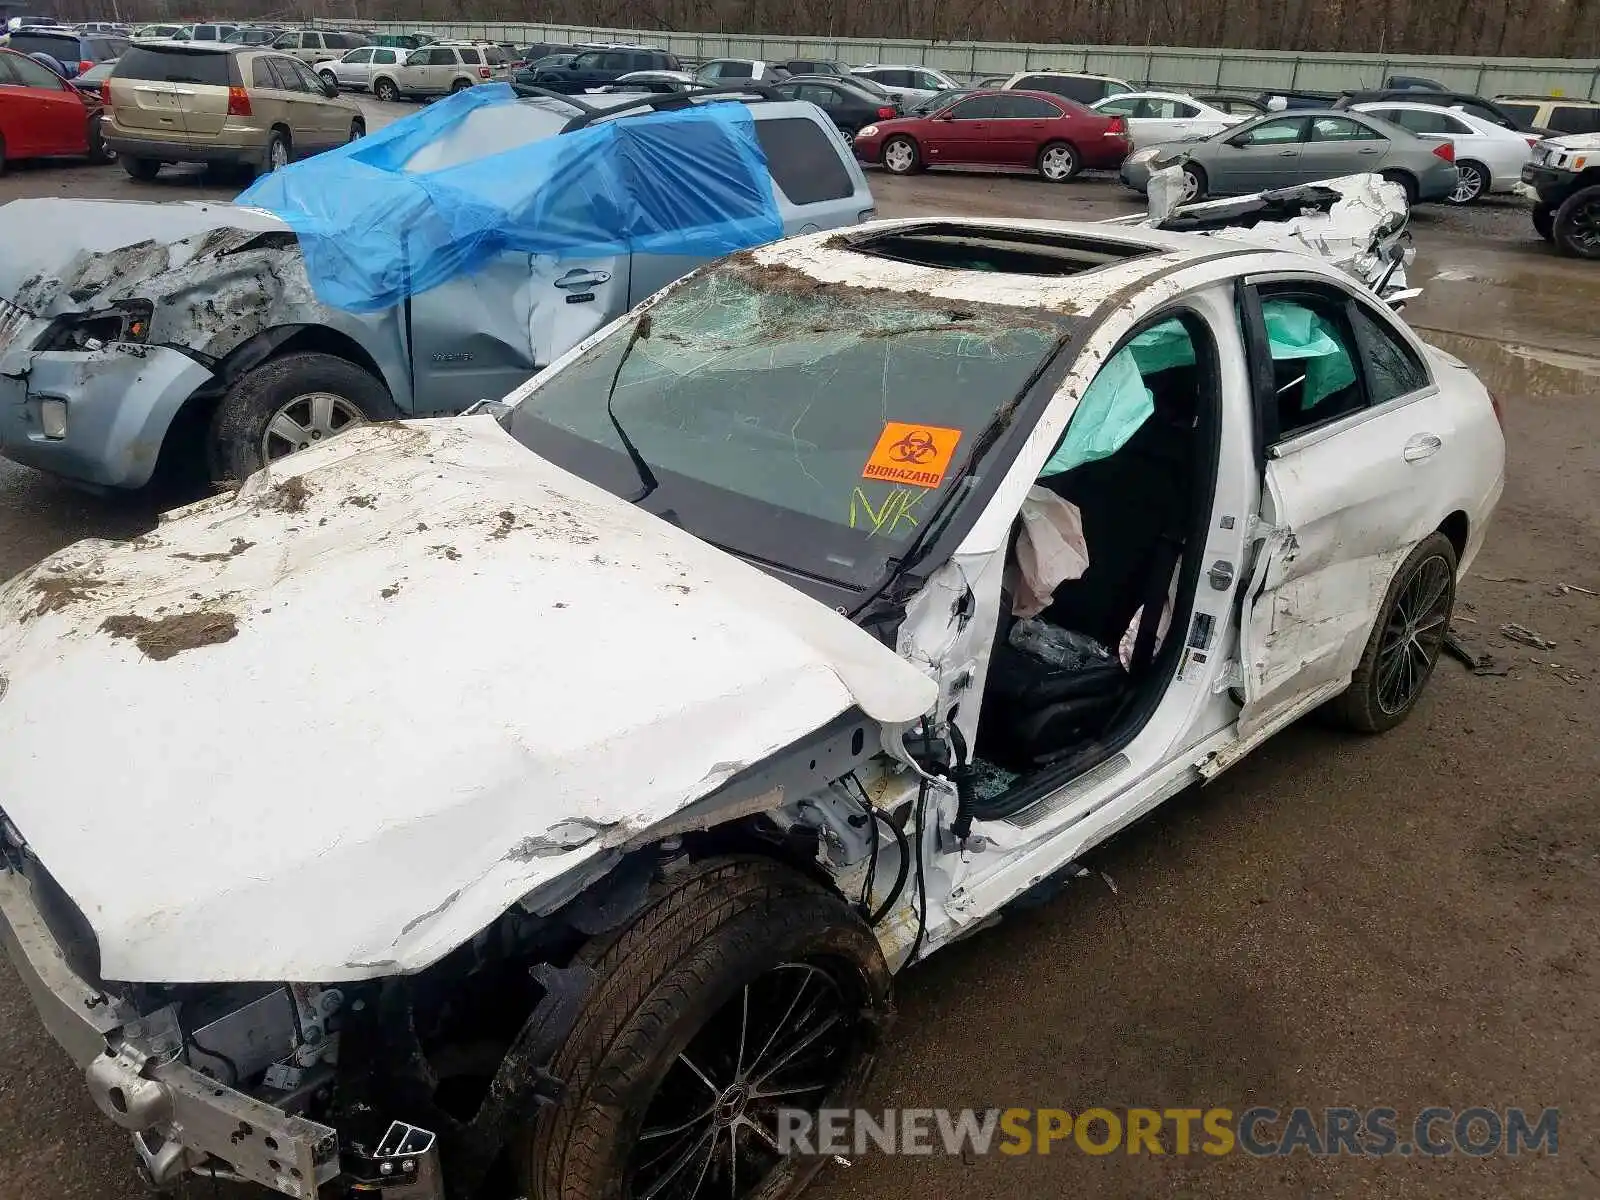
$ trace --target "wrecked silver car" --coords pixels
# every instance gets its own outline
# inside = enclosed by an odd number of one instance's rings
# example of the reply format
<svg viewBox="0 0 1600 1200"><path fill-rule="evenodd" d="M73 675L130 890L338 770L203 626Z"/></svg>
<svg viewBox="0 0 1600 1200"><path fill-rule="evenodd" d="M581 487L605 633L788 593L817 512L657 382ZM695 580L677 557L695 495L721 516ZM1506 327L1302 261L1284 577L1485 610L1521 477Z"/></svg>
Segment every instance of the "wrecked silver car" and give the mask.
<svg viewBox="0 0 1600 1200"><path fill-rule="evenodd" d="M1493 401L1464 365L1428 346L1347 274L1303 254L1135 227L924 219L792 239L705 266L591 338L487 413L358 428L170 516L144 538L72 545L0 589L0 940L49 1028L158 1187L197 1174L253 1182L292 1197L464 1200L500 1171L529 1196L574 1200L778 1200L798 1194L824 1161L779 1140L785 1125L858 1103L891 1019L891 975L1079 874L1079 855L1194 783L1214 778L1283 726L1324 703L1348 728L1376 734L1416 712L1448 627L1457 576L1476 555L1502 486L1504 446Z"/></svg>
<svg viewBox="0 0 1600 1200"><path fill-rule="evenodd" d="M475 87L349 145L263 177L239 204L21 200L5 206L0 246L0 454L25 465L103 488L137 488L149 481L159 462L206 466L212 479L240 481L264 463L311 446L358 422L450 413L502 396L655 290L712 257L798 232L851 225L872 214L872 198L858 165L815 106L790 101L704 102L669 96L559 97Z"/></svg>

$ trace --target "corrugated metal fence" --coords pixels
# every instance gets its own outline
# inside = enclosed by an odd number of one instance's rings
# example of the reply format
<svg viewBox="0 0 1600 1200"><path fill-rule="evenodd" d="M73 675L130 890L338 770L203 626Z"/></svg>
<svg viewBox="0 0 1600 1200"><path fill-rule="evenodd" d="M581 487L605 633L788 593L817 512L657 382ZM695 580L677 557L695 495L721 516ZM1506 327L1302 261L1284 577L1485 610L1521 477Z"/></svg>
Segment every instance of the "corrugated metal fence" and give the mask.
<svg viewBox="0 0 1600 1200"><path fill-rule="evenodd" d="M1553 95L1600 100L1600 60L1490 58L1287 52L1223 49L841 39L688 33L517 23L379 22L382 32L426 32L439 37L479 38L517 43L636 42L667 48L686 60L701 61L719 57L836 59L858 66L869 62L922 63L965 78L1045 67L1103 73L1127 79L1254 92L1274 88L1328 91L1379 86L1389 75L1421 75L1462 91L1489 96L1512 94ZM325 26L356 26L358 21L324 21Z"/></svg>

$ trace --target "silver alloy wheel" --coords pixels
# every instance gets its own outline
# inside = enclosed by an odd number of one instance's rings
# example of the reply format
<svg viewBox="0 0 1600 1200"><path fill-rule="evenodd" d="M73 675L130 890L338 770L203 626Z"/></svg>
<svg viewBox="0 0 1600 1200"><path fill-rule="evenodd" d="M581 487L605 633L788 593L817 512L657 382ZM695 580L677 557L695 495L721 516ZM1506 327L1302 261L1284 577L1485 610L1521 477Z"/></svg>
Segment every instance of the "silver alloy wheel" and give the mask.
<svg viewBox="0 0 1600 1200"><path fill-rule="evenodd" d="M281 137L273 139L269 152L269 166L271 170L277 170L287 165L289 161L288 147Z"/></svg>
<svg viewBox="0 0 1600 1200"><path fill-rule="evenodd" d="M1189 202L1196 198L1200 189L1199 178L1190 170L1186 167L1183 172L1182 190L1180 196L1180 202Z"/></svg>
<svg viewBox="0 0 1600 1200"><path fill-rule="evenodd" d="M1041 171L1049 181L1058 182L1068 177L1074 164L1071 151L1061 146L1055 146L1047 150L1040 161Z"/></svg>
<svg viewBox="0 0 1600 1200"><path fill-rule="evenodd" d="M1454 204L1466 204L1478 198L1484 187L1483 177L1472 164L1458 165L1458 182L1450 198Z"/></svg>
<svg viewBox="0 0 1600 1200"><path fill-rule="evenodd" d="M914 153L909 143L902 141L894 141L884 150L884 164L892 171L898 173L908 172L914 164L915 158Z"/></svg>
<svg viewBox="0 0 1600 1200"><path fill-rule="evenodd" d="M313 392L297 396L280 408L267 424L261 447L263 461L270 462L320 443L351 427L365 423L365 416L352 402L340 396L325 392Z"/></svg>
<svg viewBox="0 0 1600 1200"><path fill-rule="evenodd" d="M840 133L847 146L854 146L855 136L853 131L846 129L840 129Z"/></svg>

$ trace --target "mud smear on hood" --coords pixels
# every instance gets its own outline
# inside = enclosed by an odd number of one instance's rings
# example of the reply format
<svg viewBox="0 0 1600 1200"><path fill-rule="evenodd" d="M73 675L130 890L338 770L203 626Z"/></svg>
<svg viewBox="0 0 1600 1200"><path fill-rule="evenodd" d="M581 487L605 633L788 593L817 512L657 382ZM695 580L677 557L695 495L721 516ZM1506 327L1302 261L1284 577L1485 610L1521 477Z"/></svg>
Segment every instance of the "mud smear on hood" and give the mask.
<svg viewBox="0 0 1600 1200"><path fill-rule="evenodd" d="M165 661L186 650L225 643L237 636L238 630L236 615L228 612L203 611L152 619L132 614L117 615L106 618L100 628L112 637L132 640L147 657L156 661Z"/></svg>
<svg viewBox="0 0 1600 1200"><path fill-rule="evenodd" d="M101 581L88 575L70 571L62 574L43 576L34 580L30 585L37 599L30 615L37 617L66 609L73 604L94 598L103 585Z"/></svg>

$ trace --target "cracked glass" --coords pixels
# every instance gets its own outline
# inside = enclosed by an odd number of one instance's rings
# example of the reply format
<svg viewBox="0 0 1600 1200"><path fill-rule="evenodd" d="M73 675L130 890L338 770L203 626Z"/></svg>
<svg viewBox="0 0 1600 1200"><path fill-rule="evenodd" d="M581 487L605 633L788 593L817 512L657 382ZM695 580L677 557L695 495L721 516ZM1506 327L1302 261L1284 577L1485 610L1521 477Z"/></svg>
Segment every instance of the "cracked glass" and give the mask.
<svg viewBox="0 0 1600 1200"><path fill-rule="evenodd" d="M971 304L872 288L825 284L790 268L762 268L746 260L695 276L656 303L637 339L635 314L533 392L511 414L507 428L526 446L621 496L637 497L641 481L605 408L614 378L613 414L661 484L648 504L715 544L850 586L872 581L911 543L961 477L969 455L1042 367L1074 321L1023 309Z"/></svg>

